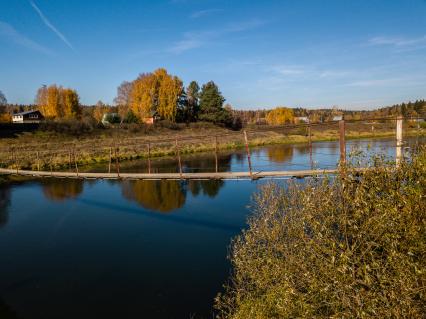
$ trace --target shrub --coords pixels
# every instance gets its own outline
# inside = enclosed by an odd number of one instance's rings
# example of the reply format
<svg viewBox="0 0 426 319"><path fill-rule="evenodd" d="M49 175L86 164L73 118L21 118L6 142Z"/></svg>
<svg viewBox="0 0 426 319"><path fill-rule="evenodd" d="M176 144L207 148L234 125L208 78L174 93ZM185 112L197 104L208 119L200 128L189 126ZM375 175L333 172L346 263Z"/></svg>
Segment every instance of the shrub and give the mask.
<svg viewBox="0 0 426 319"><path fill-rule="evenodd" d="M181 128L182 127L178 124L174 122L167 120L160 120L162 121L157 121L155 124L155 126L159 127L164 128L175 130L180 130Z"/></svg>
<svg viewBox="0 0 426 319"><path fill-rule="evenodd" d="M124 119L124 122L127 123L138 123L139 121L138 117L135 115L133 111L129 110L126 115Z"/></svg>
<svg viewBox="0 0 426 319"><path fill-rule="evenodd" d="M92 132L96 127L97 129L97 124L95 119L91 117L85 117L81 120L73 119L66 119L54 121L50 120L45 121L40 124L40 131L50 131L70 135L76 136Z"/></svg>
<svg viewBox="0 0 426 319"><path fill-rule="evenodd" d="M219 318L424 318L426 299L425 285L426 281L426 203L425 199L426 181L426 153L424 147L411 161L404 163L397 171L380 167L383 161L375 159L373 168L360 176L351 168L332 179L321 180L315 179L304 184L292 182L286 187L268 183L256 196L254 202L254 213L249 220L249 228L233 241L230 258L233 266L232 280L224 292L215 299Z"/></svg>

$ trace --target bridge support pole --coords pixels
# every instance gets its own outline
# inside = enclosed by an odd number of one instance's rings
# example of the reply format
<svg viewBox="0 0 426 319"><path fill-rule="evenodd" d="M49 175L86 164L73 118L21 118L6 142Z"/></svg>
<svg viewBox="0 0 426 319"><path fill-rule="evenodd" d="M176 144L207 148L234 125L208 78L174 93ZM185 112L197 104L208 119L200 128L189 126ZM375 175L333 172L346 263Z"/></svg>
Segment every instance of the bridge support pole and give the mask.
<svg viewBox="0 0 426 319"><path fill-rule="evenodd" d="M247 134L245 130L243 131L244 135L245 143L247 156L248 162L249 167L250 177L252 177L252 167L250 153L248 141Z"/></svg>
<svg viewBox="0 0 426 319"><path fill-rule="evenodd" d="M310 156L310 163L311 169L313 169L313 165L312 150L312 143L311 130L311 126L309 121L308 126L308 140Z"/></svg>
<svg viewBox="0 0 426 319"><path fill-rule="evenodd" d="M218 139L216 135L215 137L215 171L217 174L218 170Z"/></svg>
<svg viewBox="0 0 426 319"><path fill-rule="evenodd" d="M180 153L178 143L177 137L175 140L175 146L176 154L178 162L180 178L182 178L182 167Z"/></svg>
<svg viewBox="0 0 426 319"><path fill-rule="evenodd" d="M109 162L108 169L108 173L111 173L112 155L112 147L110 147L109 152Z"/></svg>
<svg viewBox="0 0 426 319"><path fill-rule="evenodd" d="M115 157L116 167L117 177L120 178L120 173L119 156L119 149L117 146L115 149Z"/></svg>
<svg viewBox="0 0 426 319"><path fill-rule="evenodd" d="M345 122L343 119L339 121L339 137L340 155L340 165L343 166L346 164L346 152L345 133Z"/></svg>
<svg viewBox="0 0 426 319"><path fill-rule="evenodd" d="M79 174L78 165L76 152L75 145L74 147L73 153L75 168L77 178L78 176L79 178Z"/></svg>
<svg viewBox="0 0 426 319"><path fill-rule="evenodd" d="M396 122L396 166L399 167L403 159L402 152L402 135L403 125L402 127L403 122L403 118L400 116L398 116Z"/></svg>
<svg viewBox="0 0 426 319"><path fill-rule="evenodd" d="M151 149L150 144L149 142L147 146L148 148L148 173L151 174L151 162L150 157Z"/></svg>
<svg viewBox="0 0 426 319"><path fill-rule="evenodd" d="M40 164L39 151L37 151L36 154L37 166L37 170L40 171Z"/></svg>

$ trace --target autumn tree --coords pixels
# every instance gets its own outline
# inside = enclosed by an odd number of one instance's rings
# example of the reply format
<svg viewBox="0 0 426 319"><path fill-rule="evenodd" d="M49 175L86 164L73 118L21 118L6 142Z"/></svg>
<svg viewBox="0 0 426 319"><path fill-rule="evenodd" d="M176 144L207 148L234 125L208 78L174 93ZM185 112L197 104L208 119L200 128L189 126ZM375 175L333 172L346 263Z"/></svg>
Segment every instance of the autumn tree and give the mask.
<svg viewBox="0 0 426 319"><path fill-rule="evenodd" d="M183 83L177 76L173 76L167 73L166 69L160 68L151 73L141 74L133 83L131 94L131 109L135 115L141 118L149 116L151 112L158 112L159 116L174 122L176 117L179 99L183 91Z"/></svg>
<svg viewBox="0 0 426 319"><path fill-rule="evenodd" d="M81 109L79 101L79 97L76 91L68 88L64 89L61 88L60 92L61 100L61 104L63 116L70 117L79 117L81 114Z"/></svg>
<svg viewBox="0 0 426 319"><path fill-rule="evenodd" d="M292 109L284 107L278 107L268 112L266 116L266 120L269 125L283 125L283 124L292 122L294 117Z"/></svg>
<svg viewBox="0 0 426 319"><path fill-rule="evenodd" d="M125 118L129 112L130 110L131 100L131 96L133 84L132 82L124 81L123 81L117 89L117 95L115 99L114 98L114 102L117 106L119 115L122 117L120 118Z"/></svg>
<svg viewBox="0 0 426 319"><path fill-rule="evenodd" d="M11 117L9 113L7 112L6 111L7 104L7 100L4 94L0 90L0 122L9 122L11 121Z"/></svg>
<svg viewBox="0 0 426 319"><path fill-rule="evenodd" d="M38 89L36 97L36 103L38 108L45 117L50 118L77 117L81 115L81 107L79 101L79 96L75 90L54 85L47 87L45 85Z"/></svg>
<svg viewBox="0 0 426 319"><path fill-rule="evenodd" d="M93 112L93 116L97 122L101 122L102 119L104 114L108 113L110 110L110 108L101 101L98 101L95 106Z"/></svg>
<svg viewBox="0 0 426 319"><path fill-rule="evenodd" d="M131 109L135 115L136 115L140 118L143 118L149 116L150 112L157 110L158 100L158 88L159 84L156 77L153 73L144 73L139 76L133 83L131 94Z"/></svg>
<svg viewBox="0 0 426 319"><path fill-rule="evenodd" d="M160 116L173 122L175 122L176 118L178 102L180 96L183 90L183 83L177 76L173 76L169 75L165 69L157 69L154 73L159 83L158 88L158 102L157 111Z"/></svg>

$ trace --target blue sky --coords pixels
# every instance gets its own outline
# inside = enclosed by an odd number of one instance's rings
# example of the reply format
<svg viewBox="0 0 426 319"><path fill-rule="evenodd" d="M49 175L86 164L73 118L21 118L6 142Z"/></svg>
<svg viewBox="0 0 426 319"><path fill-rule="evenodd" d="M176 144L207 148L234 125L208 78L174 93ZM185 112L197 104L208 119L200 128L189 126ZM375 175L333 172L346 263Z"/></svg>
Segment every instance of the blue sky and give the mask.
<svg viewBox="0 0 426 319"><path fill-rule="evenodd" d="M100 100L111 103L116 93L116 87L124 80L133 80L140 73L163 67L183 80L186 86L192 79L202 83L214 80L232 107L249 109L273 107L279 105L295 107L328 107L336 105L348 109L364 109L426 97L426 0L396 0L248 1L171 0L167 1L93 0L0 0L0 88L11 103L29 103L33 101L37 88L44 84L57 84L77 89L83 104L93 104Z"/></svg>

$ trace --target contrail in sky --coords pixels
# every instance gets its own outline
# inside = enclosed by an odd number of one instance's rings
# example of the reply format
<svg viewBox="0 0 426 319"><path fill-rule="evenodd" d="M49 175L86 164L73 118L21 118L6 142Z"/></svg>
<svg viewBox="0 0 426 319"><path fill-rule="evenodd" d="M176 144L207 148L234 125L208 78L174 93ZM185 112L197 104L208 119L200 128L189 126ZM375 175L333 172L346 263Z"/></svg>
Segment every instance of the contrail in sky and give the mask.
<svg viewBox="0 0 426 319"><path fill-rule="evenodd" d="M32 0L29 1L29 2L33 8L39 15L40 17L47 27L51 29L64 43L74 51L75 51L74 47L71 44L63 34L52 24L37 6Z"/></svg>

